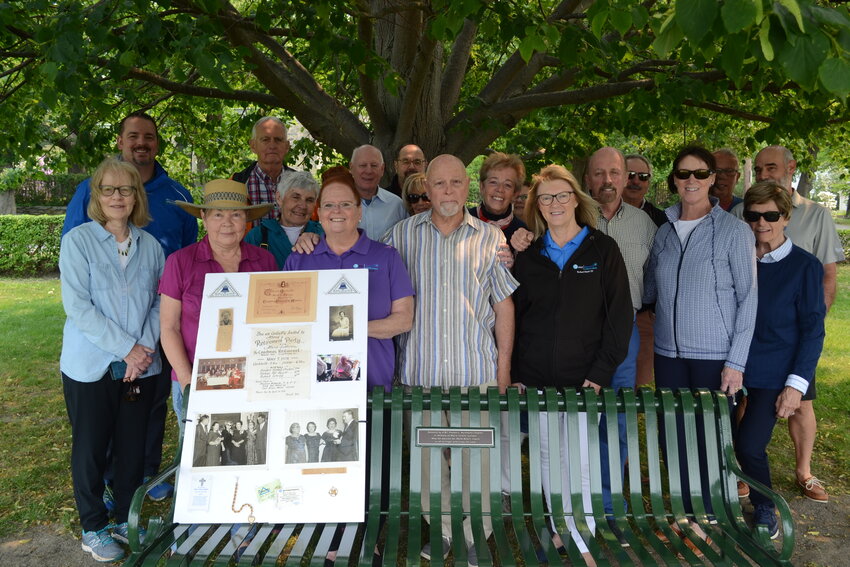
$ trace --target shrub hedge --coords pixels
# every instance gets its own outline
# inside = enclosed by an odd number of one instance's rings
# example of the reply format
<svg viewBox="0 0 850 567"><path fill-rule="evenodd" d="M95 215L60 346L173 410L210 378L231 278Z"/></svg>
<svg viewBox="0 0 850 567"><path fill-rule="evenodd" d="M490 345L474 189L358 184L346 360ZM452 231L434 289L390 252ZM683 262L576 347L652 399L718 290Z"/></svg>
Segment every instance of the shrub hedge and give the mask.
<svg viewBox="0 0 850 567"><path fill-rule="evenodd" d="M845 257L850 261L850 229L844 230L838 230L839 237L843 246Z"/></svg>
<svg viewBox="0 0 850 567"><path fill-rule="evenodd" d="M57 271L62 226L64 221L64 215L0 215L0 275L30 276L41 275Z"/></svg>
<svg viewBox="0 0 850 567"><path fill-rule="evenodd" d="M33 276L57 272L62 227L64 222L64 215L0 215L0 275ZM839 230L838 233L842 243L846 257L850 259L850 230ZM203 227L199 220L200 238L204 235Z"/></svg>

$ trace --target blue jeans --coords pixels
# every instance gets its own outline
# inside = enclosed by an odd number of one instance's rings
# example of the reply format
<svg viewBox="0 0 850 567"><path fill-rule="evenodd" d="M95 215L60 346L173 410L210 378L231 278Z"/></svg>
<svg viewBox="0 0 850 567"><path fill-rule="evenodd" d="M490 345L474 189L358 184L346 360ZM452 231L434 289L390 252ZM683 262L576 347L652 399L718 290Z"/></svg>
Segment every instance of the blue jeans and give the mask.
<svg viewBox="0 0 850 567"><path fill-rule="evenodd" d="M183 391L178 381L172 380L171 385L171 392L173 409L177 418L179 429L179 435L182 437L185 425L185 416L183 408Z"/></svg>
<svg viewBox="0 0 850 567"><path fill-rule="evenodd" d="M783 389L748 388L746 409L737 429L735 437L735 447L736 455L743 471L770 488L772 487L769 462L766 449L771 439L776 421L776 401ZM773 503L768 497L753 489L750 494L750 499L753 506L767 505L771 508L775 507Z"/></svg>
<svg viewBox="0 0 850 567"><path fill-rule="evenodd" d="M626 358L617 368L612 378L611 387L618 391L622 388L634 388L636 380L637 360L640 344L639 332L636 323L634 323ZM605 513L612 514L613 510L610 484L610 469L608 452L607 421L603 415L599 424L600 448L602 480L602 493ZM619 412L618 417L620 464L621 478L628 455L627 448L625 414Z"/></svg>

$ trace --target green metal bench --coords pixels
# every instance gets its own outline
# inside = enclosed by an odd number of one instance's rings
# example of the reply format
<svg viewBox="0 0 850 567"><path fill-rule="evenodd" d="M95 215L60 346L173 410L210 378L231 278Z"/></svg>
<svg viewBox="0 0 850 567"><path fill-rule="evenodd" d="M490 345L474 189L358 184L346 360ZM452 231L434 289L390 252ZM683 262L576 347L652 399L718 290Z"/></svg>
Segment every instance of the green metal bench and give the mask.
<svg viewBox="0 0 850 567"><path fill-rule="evenodd" d="M625 390L618 396L608 389L598 396L592 391L511 392L501 398L494 389L482 395L477 390L448 392L395 389L390 397L380 389L372 393L369 400L370 446L383 447L385 431L389 436L389 452L372 451L365 524L254 525L252 538L246 524L234 533L230 525L174 525L172 508L164 518L150 517L144 547L137 539L146 489L175 476L177 462L137 491L130 512L131 555L125 565L324 565L332 541L339 540L335 565L418 565L423 542L440 540L441 514L452 516L452 552L446 561L458 565L468 564L461 523L465 514L470 517L479 565L538 565L542 563L584 565L583 558L567 535L567 553L562 556L551 542L550 521L541 486L542 475L553 473L553 483L559 476L560 457L552 454L553 471L540 470L539 411L567 412L568 419L577 419L578 413L585 411L591 424L599 417L609 420L609 462L619 463L616 412L625 412L628 436L629 464L625 487L617 464L612 465L611 491L626 498L614 498L614 519L631 547L622 547L607 523L602 500L598 428L589 427L587 441L571 434L570 447L585 441L590 448L591 497L597 532L591 534L582 515L574 516L597 565L789 565L795 539L790 511L784 499L740 472L733 455L727 398L716 392ZM670 479L678 478L676 416L682 414L690 455L696 450L697 416L703 416L713 517L705 513L702 494L684 495ZM462 412L469 416L469 428L485 423L494 429L495 441L493 448L418 447L408 426L414 432L427 413L438 422L441 411L448 411L450 426L460 426ZM745 522L735 486L739 477L772 498L779 512L782 535L777 542L770 541L764 527L754 532ZM485 538L480 474L471 474L470 511L464 512L461 505L461 464L465 458L480 471L482 454L489 450L489 497L492 537ZM440 510L439 458L443 449L451 452L451 507ZM575 509L581 509L582 490L578 480L556 493L560 480L553 484L553 506L560 506L560 498L571 498ZM663 468L658 433L662 421L667 429L670 472ZM501 489L501 461L509 459L511 475L510 495L503 500ZM527 457L521 448L520 412L530 414ZM424 452L431 452L431 487L422 487L421 464ZM510 440L508 454L502 455L499 439L504 411ZM430 524L423 518L420 493L430 494ZM694 535L689 521L695 521L710 537L709 543ZM687 469L692 487L700 487L698 465ZM684 498L691 498L694 515L685 515ZM388 505L381 508L382 482L388 493ZM562 513L556 516L558 531L566 533ZM249 543L237 560L236 549L245 542ZM676 525L691 545L670 527ZM559 451L552 435L552 451Z"/></svg>

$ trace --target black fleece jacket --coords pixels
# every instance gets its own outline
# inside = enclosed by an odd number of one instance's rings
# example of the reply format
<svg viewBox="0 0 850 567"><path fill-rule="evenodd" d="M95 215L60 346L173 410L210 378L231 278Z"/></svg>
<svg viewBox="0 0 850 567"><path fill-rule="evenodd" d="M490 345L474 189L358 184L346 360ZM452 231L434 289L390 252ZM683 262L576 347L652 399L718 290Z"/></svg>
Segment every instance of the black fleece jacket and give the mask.
<svg viewBox="0 0 850 567"><path fill-rule="evenodd" d="M627 355L634 315L625 265L616 242L600 231L592 229L561 271L552 260L542 254L543 238L539 238L515 259L514 274L521 284L514 294L516 321L516 334L512 362L512 380L530 387L580 387L586 379L605 387L610 385L614 371Z"/></svg>

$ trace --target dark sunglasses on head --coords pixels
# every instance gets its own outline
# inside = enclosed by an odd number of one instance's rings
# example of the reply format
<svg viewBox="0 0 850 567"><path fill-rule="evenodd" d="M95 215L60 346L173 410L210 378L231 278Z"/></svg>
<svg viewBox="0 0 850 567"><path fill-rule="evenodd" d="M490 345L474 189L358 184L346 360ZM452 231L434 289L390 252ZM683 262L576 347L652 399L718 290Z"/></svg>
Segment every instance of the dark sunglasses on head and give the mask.
<svg viewBox="0 0 850 567"><path fill-rule="evenodd" d="M782 214L778 211L757 212L755 211L747 210L743 212L743 217L747 222L754 223L759 221L759 219L763 217L767 222L777 222L781 218Z"/></svg>
<svg viewBox="0 0 850 567"><path fill-rule="evenodd" d="M636 176L640 181L644 182L650 180L651 174L644 172L637 173L639 172L628 171L628 180L633 180Z"/></svg>
<svg viewBox="0 0 850 567"><path fill-rule="evenodd" d="M686 180L692 175L699 180L704 180L710 177L714 172L714 170L708 169L699 169L695 170L681 169L677 169L673 171L673 175L677 178L681 180Z"/></svg>
<svg viewBox="0 0 850 567"><path fill-rule="evenodd" d="M429 197L424 193L420 194L412 193L407 193L407 201L413 204L419 202L420 199L426 202L430 202Z"/></svg>

